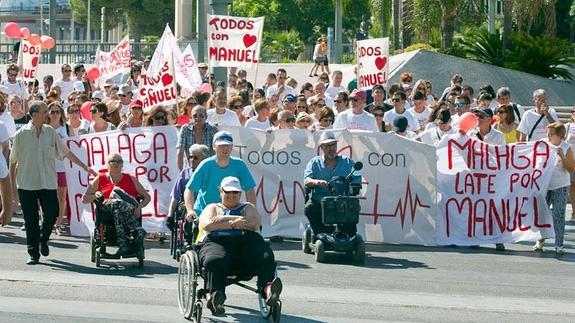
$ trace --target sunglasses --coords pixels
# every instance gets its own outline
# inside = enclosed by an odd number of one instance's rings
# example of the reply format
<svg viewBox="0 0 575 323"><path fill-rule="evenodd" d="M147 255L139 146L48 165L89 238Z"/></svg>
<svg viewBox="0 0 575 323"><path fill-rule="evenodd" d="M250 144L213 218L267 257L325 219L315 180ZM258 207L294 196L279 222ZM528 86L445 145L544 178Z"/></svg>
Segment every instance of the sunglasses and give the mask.
<svg viewBox="0 0 575 323"><path fill-rule="evenodd" d="M192 117L197 118L205 118L208 116L205 114L193 114Z"/></svg>
<svg viewBox="0 0 575 323"><path fill-rule="evenodd" d="M68 72L68 73L73 71L71 70L64 70L61 72Z"/></svg>
<svg viewBox="0 0 575 323"><path fill-rule="evenodd" d="M96 113L100 111L97 109L90 109L90 113Z"/></svg>
<svg viewBox="0 0 575 323"><path fill-rule="evenodd" d="M290 123L290 122L294 122L297 120L293 117L290 117L286 119L283 121Z"/></svg>
<svg viewBox="0 0 575 323"><path fill-rule="evenodd" d="M340 103L344 101L341 100L334 100L334 103Z"/></svg>
<svg viewBox="0 0 575 323"><path fill-rule="evenodd" d="M68 113L71 114L75 114L80 113L80 110L78 109L72 109L68 110Z"/></svg>
<svg viewBox="0 0 575 323"><path fill-rule="evenodd" d="M107 163L112 164L123 164L123 160L119 159L111 159L107 161L109 162Z"/></svg>
<svg viewBox="0 0 575 323"><path fill-rule="evenodd" d="M497 114L503 114L508 113L506 111L502 110L498 111L497 110Z"/></svg>
<svg viewBox="0 0 575 323"><path fill-rule="evenodd" d="M230 194L234 195L239 194L242 192L236 191L224 191L223 190L224 194Z"/></svg>
<svg viewBox="0 0 575 323"><path fill-rule="evenodd" d="M8 73L8 76L13 77L15 77L19 74L15 73Z"/></svg>
<svg viewBox="0 0 575 323"><path fill-rule="evenodd" d="M48 112L52 115L59 115L61 112L58 110L52 110Z"/></svg>
<svg viewBox="0 0 575 323"><path fill-rule="evenodd" d="M382 113L374 113L372 114L376 117L382 117L385 115Z"/></svg>
<svg viewBox="0 0 575 323"><path fill-rule="evenodd" d="M117 94L121 97L125 97L128 95L124 94Z"/></svg>
<svg viewBox="0 0 575 323"><path fill-rule="evenodd" d="M303 119L298 121L300 123L311 123L311 120L307 119Z"/></svg>
<svg viewBox="0 0 575 323"><path fill-rule="evenodd" d="M402 101L401 100L400 98L399 98L393 98L392 101L397 103Z"/></svg>
<svg viewBox="0 0 575 323"><path fill-rule="evenodd" d="M152 119L157 120L164 120L166 116L163 114L156 114L156 115L152 117Z"/></svg>

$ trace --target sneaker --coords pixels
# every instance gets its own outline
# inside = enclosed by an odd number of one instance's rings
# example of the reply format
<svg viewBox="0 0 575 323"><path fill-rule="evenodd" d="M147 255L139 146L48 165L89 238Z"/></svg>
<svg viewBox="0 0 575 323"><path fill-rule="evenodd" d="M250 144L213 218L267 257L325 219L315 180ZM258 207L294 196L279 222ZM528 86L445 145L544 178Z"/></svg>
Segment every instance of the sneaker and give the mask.
<svg viewBox="0 0 575 323"><path fill-rule="evenodd" d="M26 229L25 224L23 224L20 229L22 230L20 231L25 231Z"/></svg>
<svg viewBox="0 0 575 323"><path fill-rule="evenodd" d="M496 247L495 250L498 251L505 251L505 247L504 244L499 243L495 245L497 246Z"/></svg>
<svg viewBox="0 0 575 323"><path fill-rule="evenodd" d="M27 260L26 264L29 265L35 265L39 263L39 258L37 257L31 257Z"/></svg>
<svg viewBox="0 0 575 323"><path fill-rule="evenodd" d="M281 281L277 276L272 282L268 283L268 284L264 289L264 293L267 305L270 306L274 305L279 299L283 286Z"/></svg>
<svg viewBox="0 0 575 323"><path fill-rule="evenodd" d="M560 255L564 255L565 253L565 251L564 247L557 247L555 248L556 254Z"/></svg>
<svg viewBox="0 0 575 323"><path fill-rule="evenodd" d="M218 316L225 314L225 310L224 303L226 299L226 297L223 292L219 291L215 291L210 294L210 295L206 303L208 308L209 308L213 315Z"/></svg>
<svg viewBox="0 0 575 323"><path fill-rule="evenodd" d="M47 240L46 242L41 242L40 245L40 254L45 257L49 256L49 248Z"/></svg>
<svg viewBox="0 0 575 323"><path fill-rule="evenodd" d="M533 247L533 251L541 251L543 250L544 242L546 240L542 239L541 239L536 242L536 243Z"/></svg>

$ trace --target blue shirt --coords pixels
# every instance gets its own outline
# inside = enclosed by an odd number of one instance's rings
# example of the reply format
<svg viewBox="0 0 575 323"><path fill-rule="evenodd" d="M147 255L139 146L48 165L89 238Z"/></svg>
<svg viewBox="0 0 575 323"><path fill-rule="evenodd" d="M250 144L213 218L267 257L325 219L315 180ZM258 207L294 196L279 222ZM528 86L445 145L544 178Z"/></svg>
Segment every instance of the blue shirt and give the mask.
<svg viewBox="0 0 575 323"><path fill-rule="evenodd" d="M353 167L354 161L345 156L338 155L335 167L330 171L326 166L323 156L316 156L309 161L304 172L304 183L307 178L329 181L338 176L347 176L352 171ZM319 203L323 197L331 195L327 187L313 187L311 194L311 199L315 202ZM352 182L357 183L361 182L361 177L354 175Z"/></svg>
<svg viewBox="0 0 575 323"><path fill-rule="evenodd" d="M176 180L172 189L171 196L174 199L179 202L183 201L183 197L184 191L188 182L192 175L193 171L191 167L188 167L181 171L177 179Z"/></svg>
<svg viewBox="0 0 575 323"><path fill-rule="evenodd" d="M224 168L217 166L216 155L206 159L199 164L186 186L190 190L197 194L194 206L195 213L199 215L208 204L221 202L219 188L222 179L228 176L233 176L238 178L244 191L248 191L254 188L256 185L251 173L243 160L235 157L231 157L228 166Z"/></svg>

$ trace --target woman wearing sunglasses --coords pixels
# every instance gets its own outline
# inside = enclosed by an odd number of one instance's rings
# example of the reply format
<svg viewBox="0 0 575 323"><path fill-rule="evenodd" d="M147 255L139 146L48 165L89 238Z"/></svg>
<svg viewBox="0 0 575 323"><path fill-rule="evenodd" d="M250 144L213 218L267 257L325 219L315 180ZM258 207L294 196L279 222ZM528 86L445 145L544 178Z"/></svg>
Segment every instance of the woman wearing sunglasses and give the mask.
<svg viewBox="0 0 575 323"><path fill-rule="evenodd" d="M517 142L519 138L519 134L516 129L518 124L515 121L515 115L513 111L513 107L510 105L501 105L495 110L499 121L494 124L494 128L498 130L504 134L506 144L509 144Z"/></svg>
<svg viewBox="0 0 575 323"><path fill-rule="evenodd" d="M90 113L93 121L90 125L88 131L90 133L112 131L110 130L115 130L115 126L108 120L108 109L105 103L101 103L91 104Z"/></svg>
<svg viewBox="0 0 575 323"><path fill-rule="evenodd" d="M168 113L166 109L163 105L156 105L151 108L151 110L147 113L147 117L146 117L144 122L145 126L161 126L168 125Z"/></svg>

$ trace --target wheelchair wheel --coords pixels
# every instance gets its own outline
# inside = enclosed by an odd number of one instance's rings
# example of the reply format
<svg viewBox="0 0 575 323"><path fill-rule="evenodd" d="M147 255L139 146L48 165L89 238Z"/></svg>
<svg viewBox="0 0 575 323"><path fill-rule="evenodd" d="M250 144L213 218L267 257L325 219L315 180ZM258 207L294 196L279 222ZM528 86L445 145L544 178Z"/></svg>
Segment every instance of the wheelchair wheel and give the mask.
<svg viewBox="0 0 575 323"><path fill-rule="evenodd" d="M96 260L96 245L95 238L94 234L91 234L90 239L91 257L91 262L93 262L93 264Z"/></svg>
<svg viewBox="0 0 575 323"><path fill-rule="evenodd" d="M324 242L318 239L315 243L315 260L320 263L324 261L325 261L325 247Z"/></svg>
<svg viewBox="0 0 575 323"><path fill-rule="evenodd" d="M302 241L302 251L307 254L311 254L312 252L311 248L309 247L310 239L307 229L306 231L305 229L303 234Z"/></svg>
<svg viewBox="0 0 575 323"><path fill-rule="evenodd" d="M365 244L363 240L360 240L357 244L354 251L353 256L353 261L359 264L363 264L365 261L365 255L366 257L365 250Z"/></svg>
<svg viewBox="0 0 575 323"><path fill-rule="evenodd" d="M178 277L178 294L179 296L178 301L181 314L188 320L197 315L198 308L197 305L201 305L201 302L196 302L197 290L197 278L199 275L199 270L197 257L195 253L191 252L188 252L181 256Z"/></svg>

